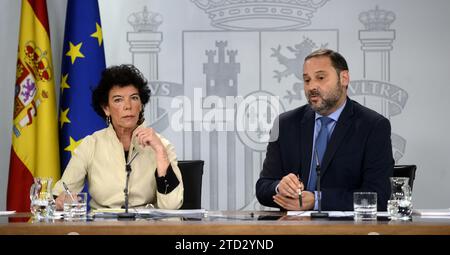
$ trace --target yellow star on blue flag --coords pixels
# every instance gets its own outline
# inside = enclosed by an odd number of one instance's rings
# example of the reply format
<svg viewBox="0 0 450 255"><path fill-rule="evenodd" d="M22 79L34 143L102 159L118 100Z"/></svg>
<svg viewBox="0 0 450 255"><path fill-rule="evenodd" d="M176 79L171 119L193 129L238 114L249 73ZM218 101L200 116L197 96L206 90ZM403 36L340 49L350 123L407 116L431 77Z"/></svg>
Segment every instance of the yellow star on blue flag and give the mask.
<svg viewBox="0 0 450 255"><path fill-rule="evenodd" d="M105 62L103 36L97 0L87 0L83 1L73 0L68 0L67 7L64 41L62 60L62 66L60 104L60 148L61 168L64 170L72 155L74 149L82 140L85 136L89 135L98 130L106 127L104 120L96 114L91 105L92 90L96 87L101 77L101 73L105 67Z"/></svg>
<svg viewBox="0 0 450 255"><path fill-rule="evenodd" d="M85 57L81 51L81 47L83 43L81 42L76 45L75 45L71 42L69 42L69 46L70 48L66 54L65 55L70 57L71 59L71 63L74 64L76 59L79 58L83 58Z"/></svg>

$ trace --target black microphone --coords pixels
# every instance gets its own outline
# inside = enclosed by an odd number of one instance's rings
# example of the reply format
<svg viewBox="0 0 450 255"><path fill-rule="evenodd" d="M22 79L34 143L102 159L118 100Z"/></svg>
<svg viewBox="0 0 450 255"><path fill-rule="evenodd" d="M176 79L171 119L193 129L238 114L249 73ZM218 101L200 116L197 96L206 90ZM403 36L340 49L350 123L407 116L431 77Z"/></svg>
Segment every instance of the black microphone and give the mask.
<svg viewBox="0 0 450 255"><path fill-rule="evenodd" d="M320 186L321 174L320 172L321 168L318 155L317 150L314 150L316 159L316 166L317 182L316 187L317 185L318 201L318 212L311 213L311 218L328 218L329 216L329 214L325 212L321 212L321 191Z"/></svg>
<svg viewBox="0 0 450 255"><path fill-rule="evenodd" d="M128 212L129 204L129 190L128 192L129 177L132 170L131 165L132 161L135 159L138 154L137 150L136 152L129 162L126 164L125 169L127 173L126 180L126 184L124 189L125 203L125 211L124 213L120 213L117 215L119 220L135 220L136 216L136 214L134 213L130 213Z"/></svg>

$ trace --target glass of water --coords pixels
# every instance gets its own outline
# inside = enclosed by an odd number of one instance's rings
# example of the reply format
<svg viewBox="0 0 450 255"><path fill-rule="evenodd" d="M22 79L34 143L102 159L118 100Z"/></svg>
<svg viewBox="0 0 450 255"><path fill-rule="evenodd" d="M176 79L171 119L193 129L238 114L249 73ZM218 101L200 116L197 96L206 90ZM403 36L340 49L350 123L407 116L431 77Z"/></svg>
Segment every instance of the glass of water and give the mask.
<svg viewBox="0 0 450 255"><path fill-rule="evenodd" d="M376 220L377 218L377 193L375 192L354 192L353 196L354 206L354 220L357 221Z"/></svg>
<svg viewBox="0 0 450 255"><path fill-rule="evenodd" d="M85 192L78 192L80 193L75 193L65 194L64 201L64 219L67 220L86 219L87 213L87 193Z"/></svg>

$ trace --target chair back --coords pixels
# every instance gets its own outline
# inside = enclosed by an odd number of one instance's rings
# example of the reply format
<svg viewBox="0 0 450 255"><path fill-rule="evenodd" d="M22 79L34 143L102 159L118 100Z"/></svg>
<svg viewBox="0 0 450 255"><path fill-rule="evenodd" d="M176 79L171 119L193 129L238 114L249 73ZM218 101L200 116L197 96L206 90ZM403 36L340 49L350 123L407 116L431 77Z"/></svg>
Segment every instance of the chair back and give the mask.
<svg viewBox="0 0 450 255"><path fill-rule="evenodd" d="M184 191L184 201L182 207L179 209L201 209L201 200L202 180L204 161L202 160L182 160L178 162L178 166L181 172L183 181Z"/></svg>
<svg viewBox="0 0 450 255"><path fill-rule="evenodd" d="M415 179L415 175L417 167L416 165L394 165L393 174L394 177L408 177L409 179L408 185L411 187L411 191L413 188L413 184Z"/></svg>

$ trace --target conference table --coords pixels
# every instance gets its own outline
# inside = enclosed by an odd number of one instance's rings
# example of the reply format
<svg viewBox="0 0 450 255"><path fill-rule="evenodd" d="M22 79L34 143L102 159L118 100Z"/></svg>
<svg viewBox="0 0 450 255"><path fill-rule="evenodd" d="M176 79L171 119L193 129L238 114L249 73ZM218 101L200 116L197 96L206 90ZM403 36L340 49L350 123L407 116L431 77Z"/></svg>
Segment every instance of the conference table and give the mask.
<svg viewBox="0 0 450 255"><path fill-rule="evenodd" d="M42 221L34 221L29 213L17 213L5 216L0 216L0 235L178 235L223 235L227 236L238 235L269 235L273 236L286 235L450 235L450 218L426 218L414 216L408 221L394 221L381 217L376 221L366 221L356 222L350 217L334 217L327 219L312 219L308 217L287 215L286 212L274 211L209 211L200 217L178 217L138 218L134 220L126 220L90 218L86 220L71 221L62 219Z"/></svg>

